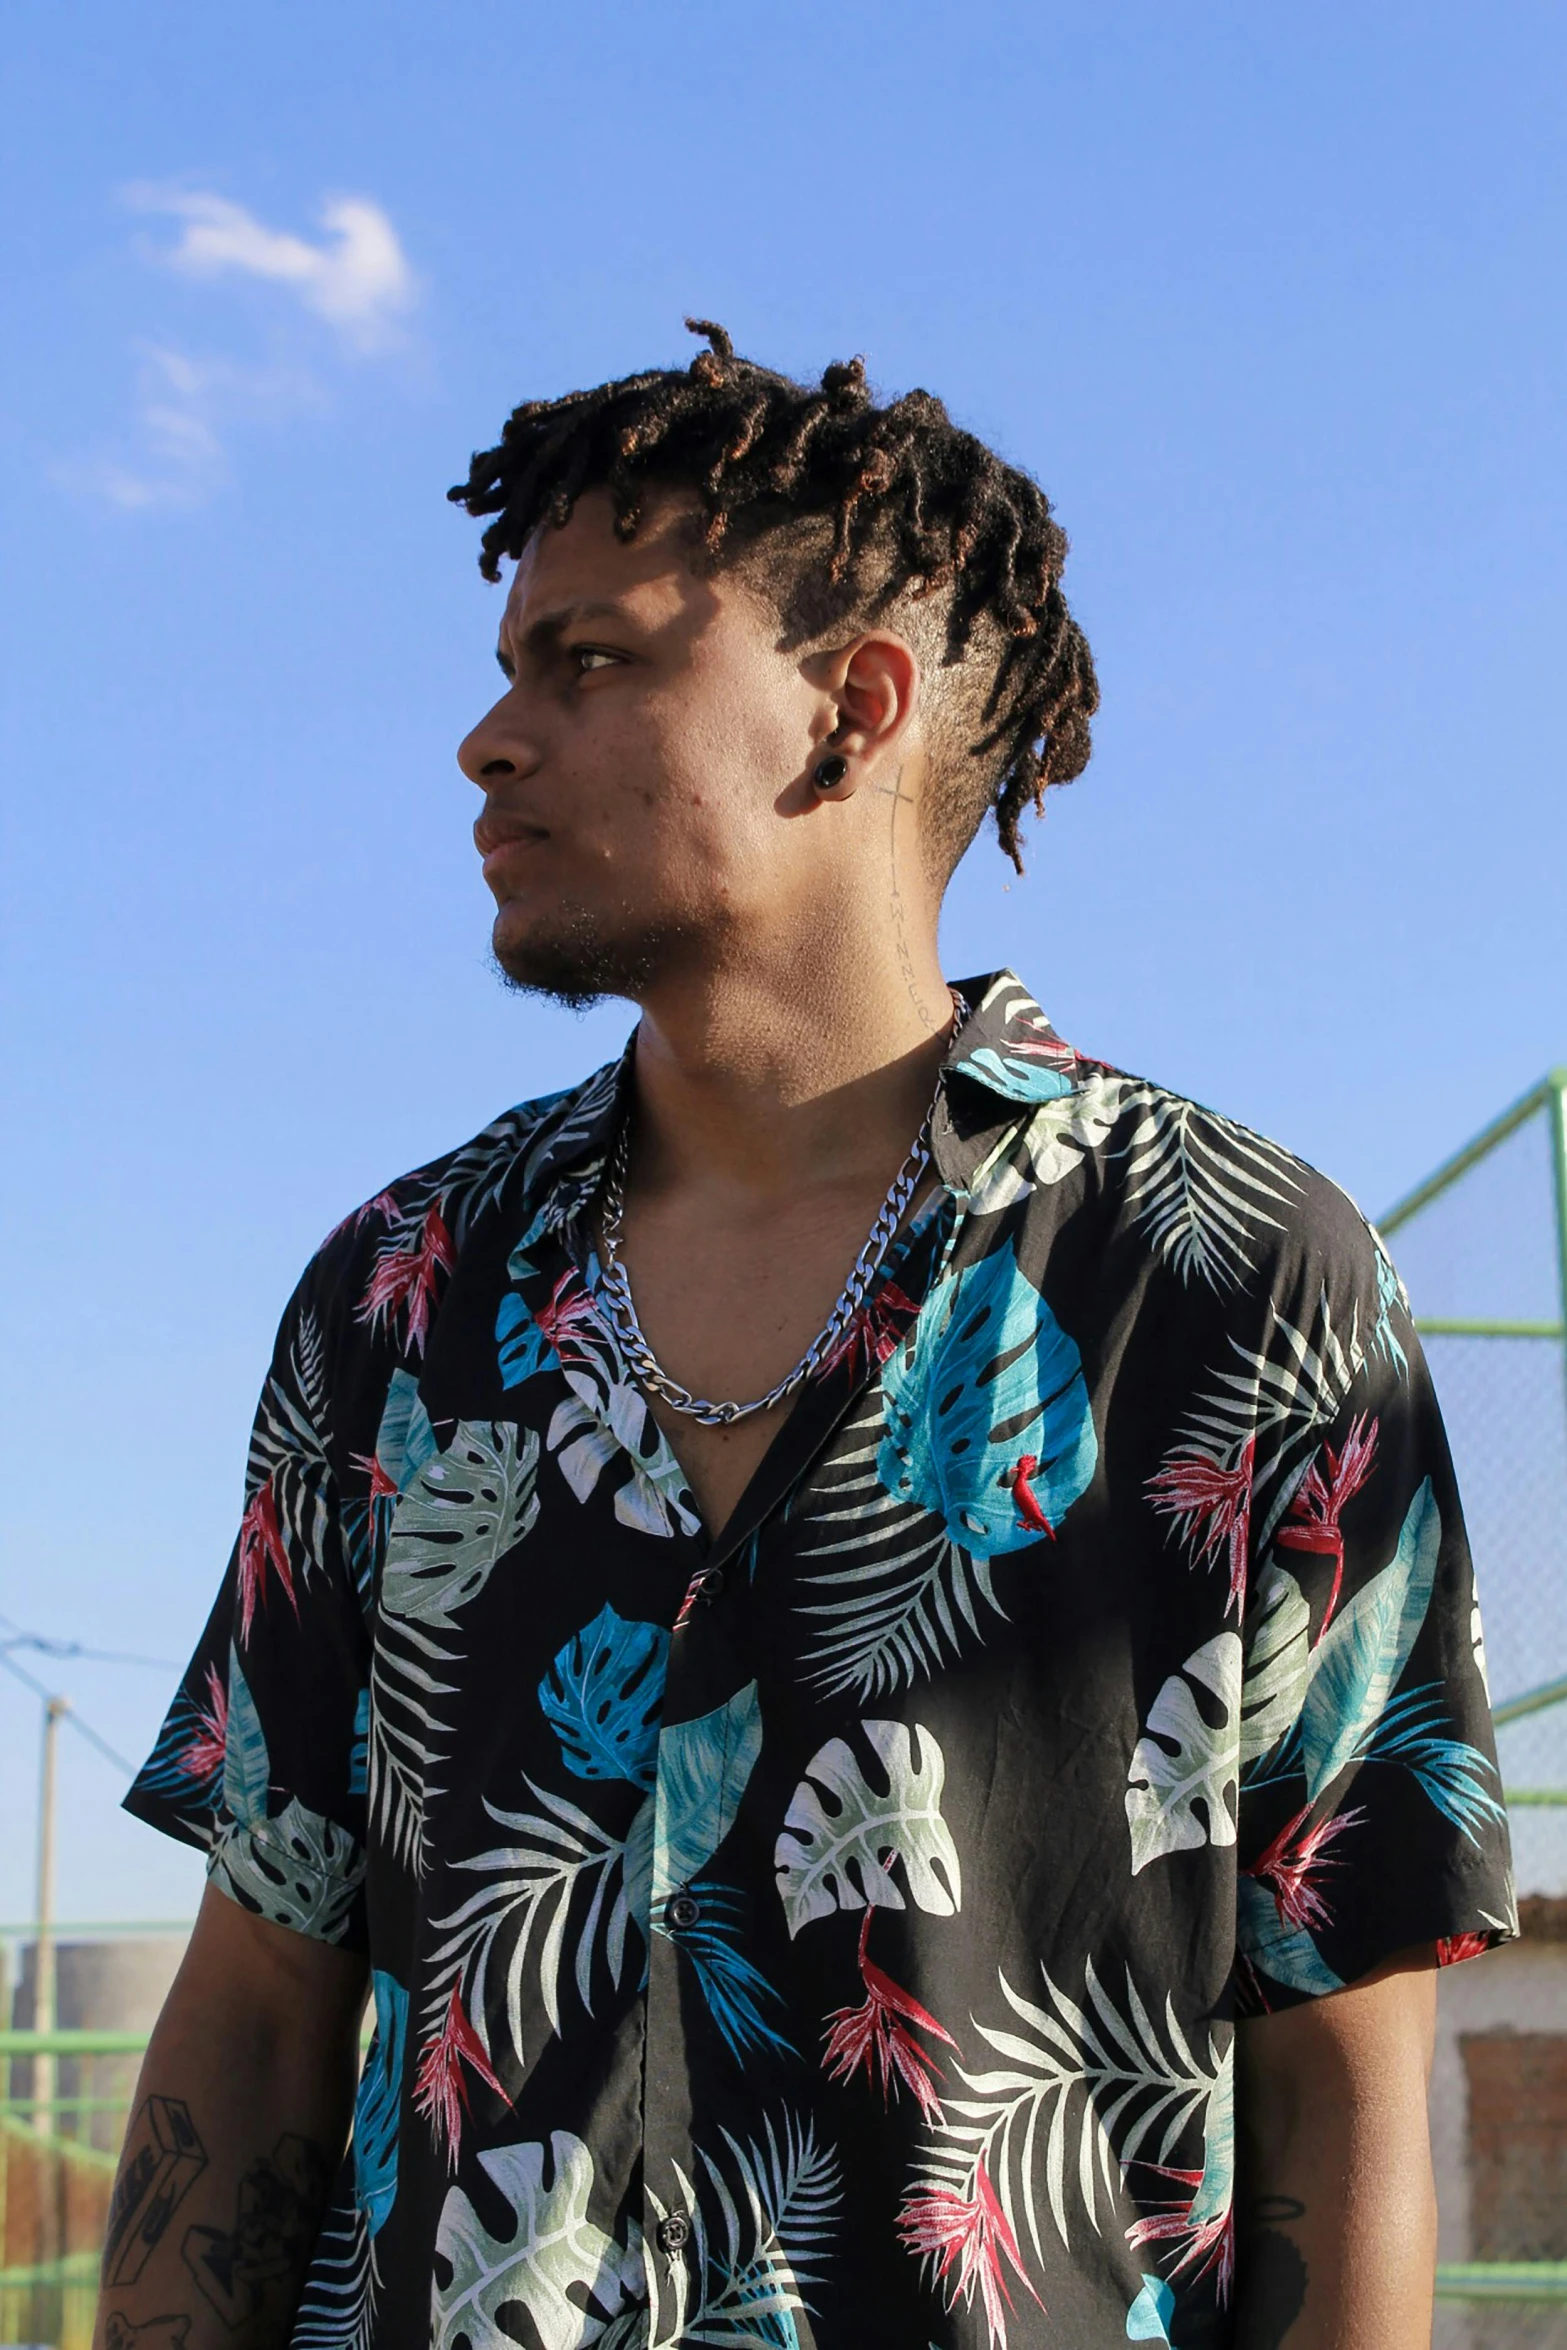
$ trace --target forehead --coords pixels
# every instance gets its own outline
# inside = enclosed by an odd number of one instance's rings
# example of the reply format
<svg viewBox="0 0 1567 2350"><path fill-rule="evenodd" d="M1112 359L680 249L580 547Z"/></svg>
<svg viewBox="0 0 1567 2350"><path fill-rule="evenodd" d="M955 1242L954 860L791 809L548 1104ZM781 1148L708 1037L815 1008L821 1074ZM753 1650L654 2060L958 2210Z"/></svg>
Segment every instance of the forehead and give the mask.
<svg viewBox="0 0 1567 2350"><path fill-rule="evenodd" d="M696 509L694 501L669 494L650 497L636 536L624 541L615 534L612 502L606 492L594 489L581 496L565 526L540 525L524 547L509 587L503 633L520 635L545 615L580 605L614 602L640 618L669 618L700 601L710 604L718 581L699 577L693 562L692 524Z"/></svg>

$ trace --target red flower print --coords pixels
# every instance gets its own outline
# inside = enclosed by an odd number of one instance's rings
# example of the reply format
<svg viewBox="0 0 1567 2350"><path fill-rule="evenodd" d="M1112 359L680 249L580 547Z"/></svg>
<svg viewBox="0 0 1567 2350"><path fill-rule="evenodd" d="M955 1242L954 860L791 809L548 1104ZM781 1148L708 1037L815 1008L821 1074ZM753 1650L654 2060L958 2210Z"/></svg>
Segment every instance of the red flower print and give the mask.
<svg viewBox="0 0 1567 2350"><path fill-rule="evenodd" d="M275 1574L297 1615L299 1611L290 1562L283 1540L272 1483L269 1479L253 1496L244 1513L239 1533L238 1576L242 1641L248 1642L257 1604L266 1604L268 1568Z"/></svg>
<svg viewBox="0 0 1567 2350"><path fill-rule="evenodd" d="M1220 2306L1228 2305L1234 2278L1234 2224L1232 2207L1211 2220L1193 2223L1191 2210L1203 2175L1201 2171L1140 2165L1155 2170L1158 2176L1178 2182L1188 2190L1186 2196L1133 2223L1126 2231L1129 2247L1139 2251L1148 2243L1187 2240L1170 2273L1177 2276L1189 2270L1195 2278L1216 2268L1216 2297Z"/></svg>
<svg viewBox="0 0 1567 2350"><path fill-rule="evenodd" d="M1361 1807L1329 1817L1314 1828L1302 1832L1310 1815L1308 1806L1285 1826L1246 1872L1272 1892L1281 1918L1293 1927L1312 1931L1328 1925L1331 1913L1321 1892L1311 1881L1312 1873L1336 1865L1336 1857L1327 1857L1327 1847L1366 1816Z"/></svg>
<svg viewBox="0 0 1567 2350"><path fill-rule="evenodd" d="M178 1759L178 1768L189 1778L203 1783L213 1778L222 1770L225 1761L228 1702L227 1689L213 1665L207 1667L207 1706L198 1713L195 1734Z"/></svg>
<svg viewBox="0 0 1567 2350"><path fill-rule="evenodd" d="M410 1352L422 1353L428 1333L430 1309L438 1271L451 1272L456 1261L453 1246L437 1205L430 1206L416 1244L384 1247L379 1251L356 1319L376 1327L384 1316L394 1316L400 1307L406 1311L406 1343Z"/></svg>
<svg viewBox="0 0 1567 2350"><path fill-rule="evenodd" d="M847 1363L853 1376L870 1376L888 1360L920 1309L894 1281L888 1279L859 1307L818 1366L817 1377L825 1377Z"/></svg>
<svg viewBox="0 0 1567 2350"><path fill-rule="evenodd" d="M1279 1546L1331 1556L1335 1562L1333 1580L1317 1639L1327 1630L1339 1598L1345 1553L1339 1519L1345 1504L1365 1485L1374 1465L1379 1423L1362 1415L1353 1420L1340 1453L1324 1444L1319 1455L1327 1474L1314 1460L1292 1500L1286 1520L1276 1535Z"/></svg>
<svg viewBox="0 0 1567 2350"><path fill-rule="evenodd" d="M907 2247L929 2262L936 2278L948 2282L947 2307L955 2307L960 2296L969 2307L978 2285L988 2324L990 2350L1006 2350L1006 2313L1013 2305L1002 2272L1003 2255L1041 2310L1045 2306L1025 2273L1018 2245L981 2159L975 2166L973 2195L966 2199L949 2188L916 2189L905 2198L898 2233Z"/></svg>
<svg viewBox="0 0 1567 2350"><path fill-rule="evenodd" d="M458 1984L454 1984L448 2009L440 2033L422 2049L413 2092L414 2109L430 2121L436 2146L445 2145L451 2170L456 2169L459 2154L462 2118L468 2110L468 2089L461 2067L465 2062L498 2094L504 2095L479 2038L462 2007Z"/></svg>
<svg viewBox="0 0 1567 2350"><path fill-rule="evenodd" d="M1194 1548L1196 1563L1211 1566L1227 1543L1230 1587L1225 1613L1239 1607L1245 1585L1255 1441L1249 1438L1237 1462L1230 1469L1197 1450L1169 1456L1164 1467L1148 1481L1148 1492L1155 1510L1178 1521L1182 1540Z"/></svg>
<svg viewBox="0 0 1567 2350"><path fill-rule="evenodd" d="M1029 1530L1042 1533L1054 1541L1055 1530L1033 1492L1031 1480L1039 1465L1038 1455L1024 1454L1019 1459L1010 1474L1009 1480L1020 1522Z"/></svg>
<svg viewBox="0 0 1567 2350"><path fill-rule="evenodd" d="M1033 1038L1015 1032L1007 1037L1005 1051L1020 1058L1037 1058L1062 1069L1080 1058L1070 1045L1050 1032L1048 1022L1041 1016L1026 1016L1017 1023L1020 1029L1025 1027L1035 1031Z"/></svg>
<svg viewBox="0 0 1567 2350"><path fill-rule="evenodd" d="M538 1329L562 1361L583 1360L582 1339L591 1335L603 1339L603 1328L593 1297L585 1287L577 1269L574 1265L561 1275L548 1302L539 1311L536 1318Z"/></svg>
<svg viewBox="0 0 1567 2350"><path fill-rule="evenodd" d="M1465 1931L1451 1936L1439 1938L1435 1946L1438 1965L1443 1967L1460 1963L1486 1953L1492 1945L1492 1936L1486 1931Z"/></svg>
<svg viewBox="0 0 1567 2350"><path fill-rule="evenodd" d="M848 2081L864 2066L868 2080L879 2073L884 2105L888 2103L889 2091L901 2084L910 2088L927 2122L935 2121L942 2111L932 2076L938 2069L914 2036L910 2026L955 2048L955 2040L924 2007L867 1958L867 1942L874 1907L866 1908L860 1931L857 1959L867 1996L863 2004L833 2011L822 2063L831 2078Z"/></svg>
<svg viewBox="0 0 1567 2350"><path fill-rule="evenodd" d="M387 1190L366 1202L340 1221L327 1236L322 1245L326 1247L342 1234L351 1230L357 1231L370 1217L378 1215L387 1223L395 1222L402 1211L394 1193Z"/></svg>

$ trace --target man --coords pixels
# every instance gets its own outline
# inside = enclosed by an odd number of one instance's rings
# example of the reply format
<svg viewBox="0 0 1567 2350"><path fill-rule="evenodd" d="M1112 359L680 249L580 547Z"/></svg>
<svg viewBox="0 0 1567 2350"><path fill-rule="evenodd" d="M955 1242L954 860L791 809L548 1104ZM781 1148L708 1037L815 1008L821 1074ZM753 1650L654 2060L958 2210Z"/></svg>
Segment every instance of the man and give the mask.
<svg viewBox="0 0 1567 2350"><path fill-rule="evenodd" d="M935 946L944 883L988 810L1015 858L1021 812L1085 765L1095 676L1059 587L1065 544L1042 493L917 395L877 407L855 362L808 389L747 363L709 325L695 364L520 408L455 497L489 522L484 569L516 561L500 634L505 693L462 746L504 973L568 1004L623 994L642 1010L624 1059L386 1189L327 1239L288 1308L256 1423L247 1504L229 1577L131 1808L209 1849L210 1891L146 2065L105 2253L104 2338L113 2343L498 2346L1223 2345L1406 2350L1428 2341L1434 2222L1424 2108L1435 1966L1515 1931L1464 1536L1437 1413L1395 1274L1342 1193L1266 1141L1070 1049L1008 972L947 987ZM353 2085L367 1983L376 2035Z"/></svg>

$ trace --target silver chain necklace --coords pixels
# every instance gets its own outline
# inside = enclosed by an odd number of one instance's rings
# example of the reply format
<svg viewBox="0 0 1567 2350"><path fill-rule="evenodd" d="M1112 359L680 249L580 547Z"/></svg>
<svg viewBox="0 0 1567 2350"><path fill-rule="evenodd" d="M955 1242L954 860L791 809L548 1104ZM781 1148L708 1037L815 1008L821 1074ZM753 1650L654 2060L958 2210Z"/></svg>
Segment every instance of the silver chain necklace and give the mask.
<svg viewBox="0 0 1567 2350"><path fill-rule="evenodd" d="M795 1366L764 1395L750 1402L701 1400L662 1369L643 1334L620 1253L631 1128L629 1109L623 1115L606 1171L602 1195L601 1226L603 1265L600 1295L622 1351L644 1388L674 1409L707 1427L726 1427L779 1404L813 1376L849 1328L894 1239L908 1205L931 1159L931 1130L938 1091L909 1152L888 1191L827 1322ZM970 1013L966 1001L953 989L954 1019L948 1043L960 1033Z"/></svg>

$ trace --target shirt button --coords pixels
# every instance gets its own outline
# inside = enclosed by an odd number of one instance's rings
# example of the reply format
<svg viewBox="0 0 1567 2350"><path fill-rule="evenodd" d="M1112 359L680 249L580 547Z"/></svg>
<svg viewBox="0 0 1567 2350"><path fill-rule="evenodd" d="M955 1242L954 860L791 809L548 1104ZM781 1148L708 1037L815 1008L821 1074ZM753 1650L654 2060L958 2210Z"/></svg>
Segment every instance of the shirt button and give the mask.
<svg viewBox="0 0 1567 2350"><path fill-rule="evenodd" d="M665 1915L668 1926L674 1931L687 1930L695 1926L701 1918L701 1907L698 1901L688 1893L678 1893L670 1898L666 1905Z"/></svg>
<svg viewBox="0 0 1567 2350"><path fill-rule="evenodd" d="M668 2254L675 2254L683 2251L691 2237L691 2223L686 2213L675 2209L660 2221L656 2233L660 2248Z"/></svg>

